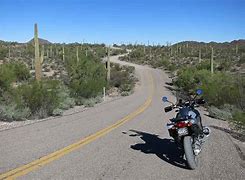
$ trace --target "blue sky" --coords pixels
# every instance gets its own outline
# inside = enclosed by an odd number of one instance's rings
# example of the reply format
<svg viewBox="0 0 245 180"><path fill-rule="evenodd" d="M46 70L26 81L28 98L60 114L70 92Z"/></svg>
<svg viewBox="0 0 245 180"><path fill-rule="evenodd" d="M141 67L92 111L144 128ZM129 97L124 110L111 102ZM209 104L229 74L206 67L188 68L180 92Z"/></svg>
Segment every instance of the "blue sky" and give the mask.
<svg viewBox="0 0 245 180"><path fill-rule="evenodd" d="M13 41L25 42L29 40L33 37L33 32L34 22L38 23L39 31L39 36L52 42L80 42L84 40L86 42L103 42L108 44L115 43L127 42L136 43L158 43L165 44L167 41L172 43L187 40L206 41L204 42L215 41L222 42L237 39L245 39L245 0L0 0L0 39L4 40Z"/></svg>

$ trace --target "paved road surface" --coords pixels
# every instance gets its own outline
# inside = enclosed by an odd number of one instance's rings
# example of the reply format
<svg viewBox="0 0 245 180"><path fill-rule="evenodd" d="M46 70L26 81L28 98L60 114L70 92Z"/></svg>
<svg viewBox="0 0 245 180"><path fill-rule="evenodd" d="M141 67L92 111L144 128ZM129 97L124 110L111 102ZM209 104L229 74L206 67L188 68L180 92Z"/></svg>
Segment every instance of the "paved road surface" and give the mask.
<svg viewBox="0 0 245 180"><path fill-rule="evenodd" d="M229 136L222 131L212 128L212 132L211 136L204 146L201 156L201 163L199 169L193 171L185 168L185 161L181 158L182 153L176 149L175 145L168 135L165 125L168 119L172 117L174 112L166 114L162 111L163 105L160 98L165 95L174 100L174 96L164 86L169 80L167 75L161 71L137 65L135 65L138 76L140 80L140 86L133 95L102 105L97 106L84 112L72 115L0 132L0 173L2 173L1 180L6 174L9 178L16 175L20 179L134 179L205 179L244 179L245 175L245 166ZM222 125L220 121L214 120L204 116L204 124L217 126ZM114 126L93 136L97 132L113 124ZM62 149L59 155L54 157L49 155ZM15 171L10 171L13 173L5 174L5 172L21 167ZM117 56L112 58L112 61L119 62ZM38 159L42 157L48 158L42 162ZM130 114L136 110L136 113ZM81 143L73 145L77 142ZM63 149L68 146L69 148Z"/></svg>

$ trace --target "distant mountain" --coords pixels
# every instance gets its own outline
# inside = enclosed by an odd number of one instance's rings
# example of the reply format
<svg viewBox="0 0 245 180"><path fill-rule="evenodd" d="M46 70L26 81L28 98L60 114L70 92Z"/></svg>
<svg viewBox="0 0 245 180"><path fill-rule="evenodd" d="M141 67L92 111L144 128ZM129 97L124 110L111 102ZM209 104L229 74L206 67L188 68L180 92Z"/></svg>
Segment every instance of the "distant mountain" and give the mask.
<svg viewBox="0 0 245 180"><path fill-rule="evenodd" d="M238 40L234 40L230 42L216 42L212 41L207 43L206 42L190 41L184 41L174 44L175 45L186 45L188 44L190 46L195 46L208 44L207 45L221 46L232 45L237 45L235 44L245 46L245 39L240 39Z"/></svg>
<svg viewBox="0 0 245 180"><path fill-rule="evenodd" d="M239 39L241 40L236 40L229 42L232 44L245 45L245 39Z"/></svg>
<svg viewBox="0 0 245 180"><path fill-rule="evenodd" d="M43 45L52 44L52 43L47 40L39 38L39 44ZM31 40L27 42L27 44L31 44L29 43L34 44L34 38L32 39Z"/></svg>

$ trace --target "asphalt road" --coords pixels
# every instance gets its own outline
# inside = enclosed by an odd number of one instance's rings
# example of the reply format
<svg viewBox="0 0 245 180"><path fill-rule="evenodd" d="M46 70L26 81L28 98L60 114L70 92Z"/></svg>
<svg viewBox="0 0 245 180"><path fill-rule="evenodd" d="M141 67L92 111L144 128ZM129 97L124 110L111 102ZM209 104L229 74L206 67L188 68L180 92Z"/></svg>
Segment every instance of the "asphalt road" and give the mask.
<svg viewBox="0 0 245 180"><path fill-rule="evenodd" d="M173 117L174 111L166 114L162 111L164 106L160 100L163 95L168 96L171 101L176 99L165 87L165 82L169 81L168 77L164 72L139 65L134 65L138 76L140 80L140 85L132 95L91 108L83 112L21 127L0 132L0 174L0 179L4 177L11 178L16 176L20 179L121 179L125 180L130 179L219 179L244 179L245 175L245 169L244 162L240 157L229 135L218 129L212 127L212 134L204 146L200 158L200 167L196 170L190 170L186 168L185 163L182 157L182 152L178 150L169 136L165 126L169 118ZM203 116L205 125L221 126L222 122ZM126 64L128 63L118 61L117 57L113 57L112 61ZM55 156L51 156L54 152L59 154ZM11 169L15 170L7 174Z"/></svg>

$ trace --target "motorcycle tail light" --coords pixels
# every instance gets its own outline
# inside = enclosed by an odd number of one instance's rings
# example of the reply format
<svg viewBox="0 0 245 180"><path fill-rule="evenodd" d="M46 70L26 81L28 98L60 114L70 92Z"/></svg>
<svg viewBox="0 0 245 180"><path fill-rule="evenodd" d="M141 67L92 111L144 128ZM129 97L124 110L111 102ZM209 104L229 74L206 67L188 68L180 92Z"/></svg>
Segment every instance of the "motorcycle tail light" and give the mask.
<svg viewBox="0 0 245 180"><path fill-rule="evenodd" d="M175 125L179 128L182 128L188 126L188 123L181 121L182 122L179 122Z"/></svg>

